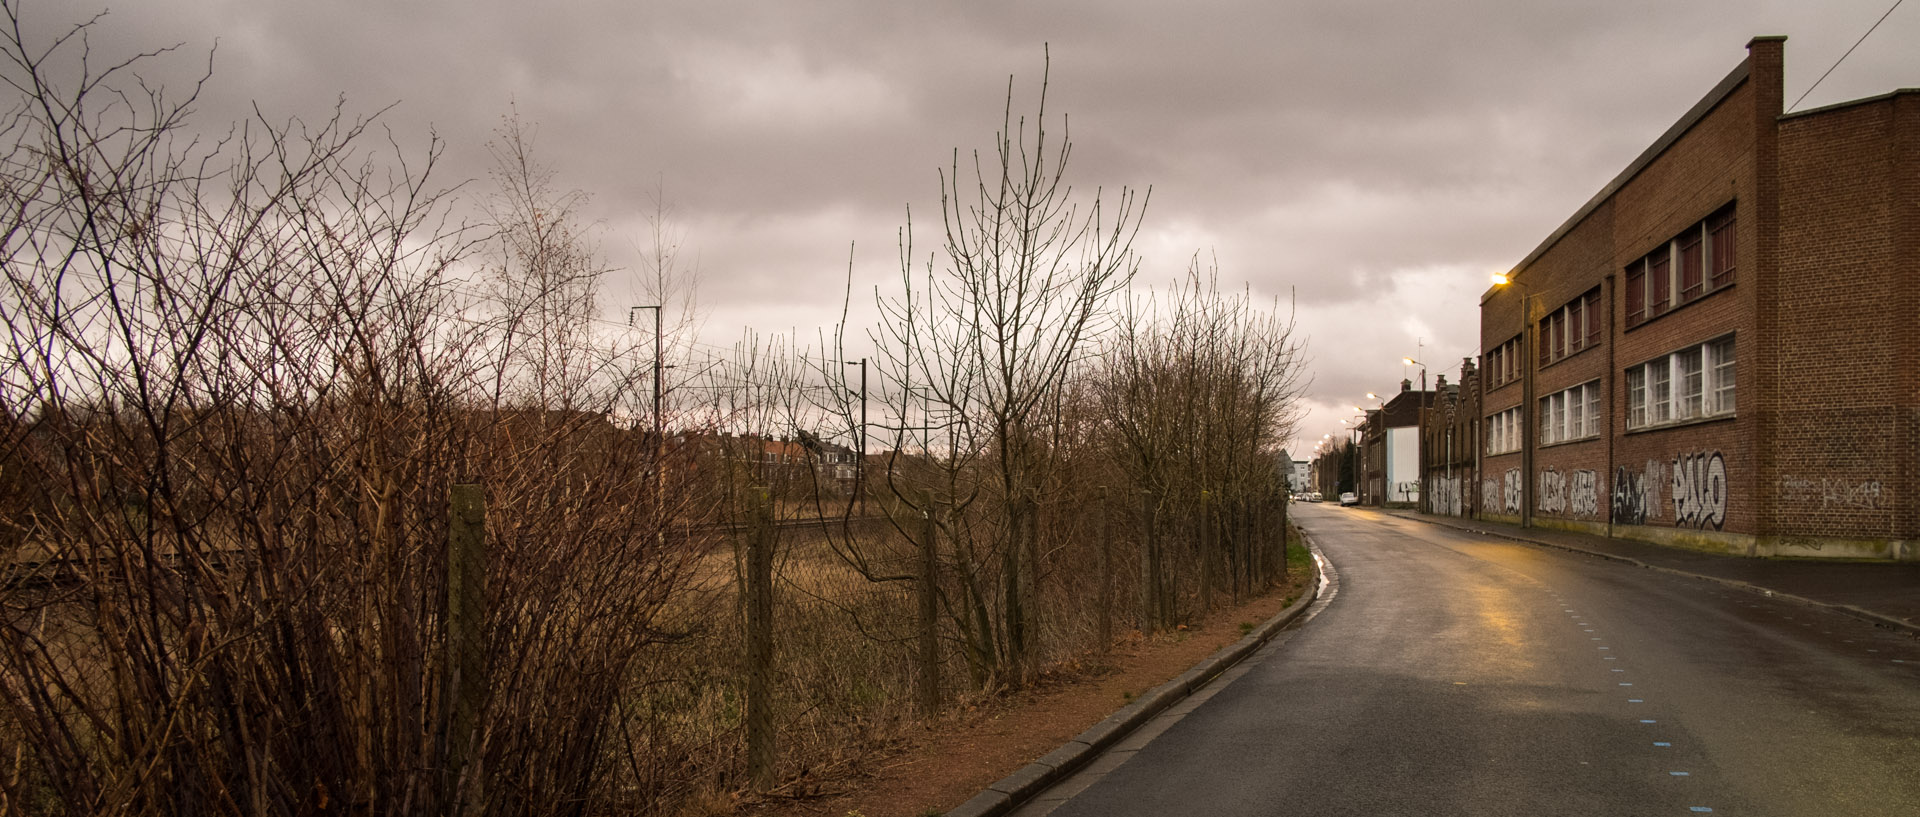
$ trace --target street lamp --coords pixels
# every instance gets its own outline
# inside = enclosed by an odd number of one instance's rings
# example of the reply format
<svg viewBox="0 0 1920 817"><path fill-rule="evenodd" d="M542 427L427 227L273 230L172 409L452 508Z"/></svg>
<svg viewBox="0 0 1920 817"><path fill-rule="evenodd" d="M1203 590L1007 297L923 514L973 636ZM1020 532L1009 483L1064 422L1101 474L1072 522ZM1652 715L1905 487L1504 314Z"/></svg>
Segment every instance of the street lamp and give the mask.
<svg viewBox="0 0 1920 817"><path fill-rule="evenodd" d="M1423 506L1426 501L1426 486L1427 452L1424 444L1428 430L1424 421L1429 397L1427 393L1427 372L1425 364L1410 357L1402 357L1403 365L1420 367L1420 386L1417 413L1417 426L1419 430L1416 440L1417 474Z"/></svg>
<svg viewBox="0 0 1920 817"><path fill-rule="evenodd" d="M1496 286L1514 285L1520 288L1522 322L1520 358L1518 365L1522 381L1522 399L1520 415L1523 419L1522 450L1523 500L1520 510L1522 527L1531 527L1533 499L1531 488L1534 468L1535 434L1535 380L1532 368L1535 364L1532 346L1534 342L1531 305L1536 295L1529 286L1518 281L1509 273L1493 273L1491 279Z"/></svg>
<svg viewBox="0 0 1920 817"><path fill-rule="evenodd" d="M1364 483L1363 460L1361 448L1362 430L1361 426L1367 422L1369 414L1368 410L1355 407L1361 413L1352 418L1343 418L1340 422L1348 427L1351 437L1353 468L1353 492L1364 501L1365 493L1362 489Z"/></svg>

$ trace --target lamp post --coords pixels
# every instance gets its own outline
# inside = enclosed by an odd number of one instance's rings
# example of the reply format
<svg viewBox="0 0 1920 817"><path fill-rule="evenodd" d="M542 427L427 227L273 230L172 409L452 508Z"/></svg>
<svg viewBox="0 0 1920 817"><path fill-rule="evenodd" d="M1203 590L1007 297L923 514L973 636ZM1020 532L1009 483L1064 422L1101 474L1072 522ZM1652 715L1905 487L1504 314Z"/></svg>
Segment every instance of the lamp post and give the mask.
<svg viewBox="0 0 1920 817"><path fill-rule="evenodd" d="M1496 286L1512 285L1520 288L1522 323L1519 369L1522 381L1522 402L1521 406L1522 426L1522 501L1520 510L1522 527L1530 527L1533 517L1534 493L1533 489L1536 424L1534 361L1533 343L1537 342L1533 335L1533 322L1531 306L1536 294L1527 285L1517 281L1512 274L1496 273L1490 277Z"/></svg>
<svg viewBox="0 0 1920 817"><path fill-rule="evenodd" d="M1352 407L1359 422L1354 424L1356 435L1356 457L1359 464L1355 476L1356 482L1355 491L1364 504L1370 496L1370 484L1366 479L1365 467L1370 461L1366 455L1365 442L1369 435L1376 432L1384 433L1384 405L1387 399L1373 392L1367 392L1365 398L1376 403L1373 409L1357 405ZM1382 424L1374 428L1375 417ZM1383 474L1386 467L1383 455Z"/></svg>
<svg viewBox="0 0 1920 817"><path fill-rule="evenodd" d="M1322 472L1319 487L1332 487L1336 489L1333 493L1337 499L1337 465L1333 465L1328 457L1332 452L1331 433L1323 434L1322 440L1317 445L1321 452L1321 464ZM1333 486L1327 486L1326 471L1331 465L1334 477Z"/></svg>
<svg viewBox="0 0 1920 817"><path fill-rule="evenodd" d="M1362 443L1364 436L1362 427L1368 420L1368 410L1354 407L1361 413L1352 418L1344 418L1339 421L1349 429L1351 449L1353 453L1353 488L1357 498L1364 500L1366 492L1363 487L1365 485L1364 458L1362 450Z"/></svg>
<svg viewBox="0 0 1920 817"><path fill-rule="evenodd" d="M1426 462L1425 437L1428 432L1425 420L1428 400L1427 387L1427 372L1425 364L1410 357L1402 357L1403 365L1420 367L1420 387L1417 408L1417 426L1419 430L1416 436L1416 458L1417 462L1416 473L1423 506L1426 502Z"/></svg>

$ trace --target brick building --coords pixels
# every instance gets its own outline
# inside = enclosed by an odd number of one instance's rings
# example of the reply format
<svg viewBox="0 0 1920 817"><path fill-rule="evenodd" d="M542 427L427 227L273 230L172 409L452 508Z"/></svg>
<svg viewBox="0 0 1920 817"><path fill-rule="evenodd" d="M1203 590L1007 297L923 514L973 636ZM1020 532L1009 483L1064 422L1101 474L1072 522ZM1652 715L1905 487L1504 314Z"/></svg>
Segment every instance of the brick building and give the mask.
<svg viewBox="0 0 1920 817"><path fill-rule="evenodd" d="M1905 90L1783 116L1784 37L1759 37L1748 43L1748 56L1650 147L1533 251L1481 300L1479 515L1536 525L1580 529L1686 547L1755 555L1920 558L1920 290L1915 259L1920 247L1920 90Z"/></svg>
<svg viewBox="0 0 1920 817"><path fill-rule="evenodd" d="M1420 445L1422 490L1420 509L1424 512L1455 517L1472 515L1477 506L1475 473L1479 459L1481 418L1477 368L1471 358L1462 361L1458 383L1449 385L1445 374L1440 375L1435 383L1433 403L1423 424Z"/></svg>

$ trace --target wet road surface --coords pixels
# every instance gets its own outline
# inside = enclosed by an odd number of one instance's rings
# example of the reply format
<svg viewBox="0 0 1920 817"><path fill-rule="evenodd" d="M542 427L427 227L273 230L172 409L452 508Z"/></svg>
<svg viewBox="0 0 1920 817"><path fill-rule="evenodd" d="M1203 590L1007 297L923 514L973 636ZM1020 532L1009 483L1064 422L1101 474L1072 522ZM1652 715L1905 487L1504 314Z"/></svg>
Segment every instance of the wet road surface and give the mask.
<svg viewBox="0 0 1920 817"><path fill-rule="evenodd" d="M1334 590L1308 618L1210 686L1020 810L1017 815L1541 815L1920 815L1920 641L1845 616L1691 579L1350 508L1296 506L1296 519L1335 566Z"/></svg>

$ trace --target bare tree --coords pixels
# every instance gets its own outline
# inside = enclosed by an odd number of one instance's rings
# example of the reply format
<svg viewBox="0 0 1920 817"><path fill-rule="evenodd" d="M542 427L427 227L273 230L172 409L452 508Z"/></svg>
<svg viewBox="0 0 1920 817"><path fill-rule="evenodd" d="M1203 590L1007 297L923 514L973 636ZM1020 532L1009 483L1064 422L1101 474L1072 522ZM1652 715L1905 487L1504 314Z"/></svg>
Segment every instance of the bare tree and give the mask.
<svg viewBox="0 0 1920 817"><path fill-rule="evenodd" d="M971 154L971 168L963 175L960 150L941 176L944 239L937 254L918 260L910 224L902 233L902 295L879 300L884 324L874 336L878 379L886 383L896 451L944 435L941 452L886 474L893 498L913 514L939 518L938 535L952 544L963 602L950 605L978 677L1024 682L1034 677L1041 661L1039 583L1048 549L1039 520L1043 488L1054 465L1048 439L1060 417L1061 398L1090 341L1109 325L1111 299L1125 288L1138 267L1131 248L1147 198L1125 187L1115 195L1076 196L1065 178L1072 147L1063 117L1057 127L1048 121L1045 72L1033 120L1014 114L1011 78L1003 121L990 155Z"/></svg>
<svg viewBox="0 0 1920 817"><path fill-rule="evenodd" d="M1267 513L1284 502L1278 450L1291 435L1301 389L1305 386L1304 347L1294 335L1291 315L1255 306L1249 294L1221 294L1215 267L1202 268L1197 254L1183 279L1157 298L1151 294L1135 302L1106 346L1097 389L1112 452L1145 506L1140 558L1141 622L1149 629L1170 627L1179 615L1181 565L1191 565L1193 592L1201 612L1212 604L1217 581L1226 581L1234 594L1258 589L1284 566L1283 555L1272 549L1276 525L1264 522ZM1171 551L1178 546L1192 551L1187 559ZM1176 528L1166 520L1192 520Z"/></svg>

